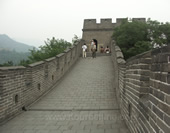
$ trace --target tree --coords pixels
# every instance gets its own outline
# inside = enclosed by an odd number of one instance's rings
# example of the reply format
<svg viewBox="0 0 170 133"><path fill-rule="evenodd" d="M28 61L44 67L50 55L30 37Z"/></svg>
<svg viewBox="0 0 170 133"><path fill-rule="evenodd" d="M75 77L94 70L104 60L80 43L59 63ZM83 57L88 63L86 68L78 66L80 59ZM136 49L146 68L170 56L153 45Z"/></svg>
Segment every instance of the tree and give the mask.
<svg viewBox="0 0 170 133"><path fill-rule="evenodd" d="M147 25L148 23L148 27L149 37L150 37L152 42L151 42L153 46L155 44L161 46L170 44L170 23L168 23L168 22L164 24L165 23L161 23L157 21L153 21L149 19L148 18Z"/></svg>
<svg viewBox="0 0 170 133"><path fill-rule="evenodd" d="M54 37L50 40L51 39L47 39L47 41L45 41L45 45L44 46L40 46L39 49L39 50L34 49L29 51L31 51L31 56L28 57L30 61L30 63L36 62L39 61L55 56L60 53L64 52L64 50L71 46L71 43L68 42L62 39L59 40L58 38L57 41Z"/></svg>
<svg viewBox="0 0 170 133"><path fill-rule="evenodd" d="M79 42L80 42L81 39L76 35L74 35L74 38L73 36L72 41L73 45Z"/></svg>
<svg viewBox="0 0 170 133"><path fill-rule="evenodd" d="M6 63L0 64L0 67L9 66L13 66L14 65L13 61L7 61Z"/></svg>
<svg viewBox="0 0 170 133"><path fill-rule="evenodd" d="M115 40L117 44L121 49L124 55L125 59L129 59L128 58L133 56L137 54L139 54L148 50L151 49L150 37L148 35L148 26L145 22L135 21L130 22L126 21L124 21L120 26L115 28L113 35L113 39Z"/></svg>
<svg viewBox="0 0 170 133"><path fill-rule="evenodd" d="M160 28L159 28L162 34L161 35L162 39L163 37L164 42L162 43L167 43L165 44L170 45L170 23L167 22L167 23L160 25Z"/></svg>
<svg viewBox="0 0 170 133"><path fill-rule="evenodd" d="M31 64L31 61L29 60L21 60L19 64L17 65L24 66L28 66L28 64Z"/></svg>

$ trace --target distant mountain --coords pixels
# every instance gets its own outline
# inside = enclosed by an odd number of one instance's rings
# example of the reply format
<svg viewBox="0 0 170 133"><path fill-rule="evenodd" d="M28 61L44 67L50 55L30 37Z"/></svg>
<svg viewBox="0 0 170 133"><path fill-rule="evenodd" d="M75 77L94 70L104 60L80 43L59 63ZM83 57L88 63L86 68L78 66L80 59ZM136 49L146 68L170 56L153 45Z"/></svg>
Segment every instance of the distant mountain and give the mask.
<svg viewBox="0 0 170 133"><path fill-rule="evenodd" d="M0 50L0 64L3 64L9 62L7 61L12 61L14 65L15 65L19 64L21 60L27 60L28 58L29 55L30 57L30 52L24 53L13 51L6 50L2 49L4 50Z"/></svg>
<svg viewBox="0 0 170 133"><path fill-rule="evenodd" d="M6 35L4 34L0 34L0 50L7 50L11 51L15 50L17 52L29 52L29 49L33 49L33 46L30 46L26 44L18 42L12 39Z"/></svg>

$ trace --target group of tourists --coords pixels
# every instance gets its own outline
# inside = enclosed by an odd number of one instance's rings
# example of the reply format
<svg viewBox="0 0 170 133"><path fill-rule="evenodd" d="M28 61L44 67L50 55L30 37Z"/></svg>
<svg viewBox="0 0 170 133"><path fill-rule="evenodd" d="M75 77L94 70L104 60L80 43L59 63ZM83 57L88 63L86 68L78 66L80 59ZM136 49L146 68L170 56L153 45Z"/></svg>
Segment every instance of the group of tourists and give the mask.
<svg viewBox="0 0 170 133"><path fill-rule="evenodd" d="M96 58L97 44L97 40L93 39L92 38L91 45L92 58ZM87 47L85 42L84 45L82 47L83 51L82 56L84 58L86 58ZM103 47L100 48L100 52L103 53L110 53L110 50L108 46L104 49Z"/></svg>

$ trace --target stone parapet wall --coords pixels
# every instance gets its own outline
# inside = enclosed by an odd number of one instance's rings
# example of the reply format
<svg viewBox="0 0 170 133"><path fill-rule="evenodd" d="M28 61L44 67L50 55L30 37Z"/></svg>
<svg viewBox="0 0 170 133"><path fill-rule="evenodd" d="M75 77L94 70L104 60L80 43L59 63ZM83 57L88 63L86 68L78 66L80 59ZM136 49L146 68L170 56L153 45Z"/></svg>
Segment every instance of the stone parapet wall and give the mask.
<svg viewBox="0 0 170 133"><path fill-rule="evenodd" d="M77 61L81 54L81 47L83 43L83 41L81 41L81 42L64 51L65 52L60 54L55 57L54 57L38 62L31 64L27 67L20 66L14 67L0 67L0 123L1 123L11 118L16 115L22 111L22 109L27 107L51 89L63 76L72 66Z"/></svg>
<svg viewBox="0 0 170 133"><path fill-rule="evenodd" d="M114 41L112 43L112 51L114 51L112 54L112 58L115 70L117 75L115 75L116 79L114 81L116 88L116 92L117 98L120 104L119 104L122 116L126 121L129 128L132 133L136 133L140 132L144 133L153 132L166 133L170 131L170 104L169 100L170 96L170 55L170 46L167 46L160 49L155 49L151 51L146 52L131 58L125 62L122 55L123 55L120 50L116 45Z"/></svg>
<svg viewBox="0 0 170 133"><path fill-rule="evenodd" d="M156 132L166 132L166 133L170 131L170 46L166 46L168 47L164 47L161 49L157 49L151 52L152 61L151 62L150 82L149 98L148 102L149 102L148 108L149 116L150 114L149 121L150 124Z"/></svg>

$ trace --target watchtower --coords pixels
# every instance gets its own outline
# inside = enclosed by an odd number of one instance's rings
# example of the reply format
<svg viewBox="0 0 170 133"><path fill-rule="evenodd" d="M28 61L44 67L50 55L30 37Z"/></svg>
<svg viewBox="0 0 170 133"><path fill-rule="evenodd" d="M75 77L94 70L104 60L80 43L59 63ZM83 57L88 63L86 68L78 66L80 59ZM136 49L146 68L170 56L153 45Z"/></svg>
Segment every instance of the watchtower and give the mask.
<svg viewBox="0 0 170 133"><path fill-rule="evenodd" d="M88 49L89 52L90 50L90 42L92 39L96 39L98 42L98 47L97 50L98 48L98 52L101 46L105 48L107 46L109 46L110 48L111 37L113 33L115 27L119 26L120 25L122 21L126 20L127 22L127 18L118 18L116 19L116 23L112 23L112 19L110 18L106 18L108 19L102 19L101 18L100 23L96 23L96 19L85 19L84 21L84 25L82 30L83 32L82 39L86 42ZM145 18L135 18L132 20L145 21Z"/></svg>

